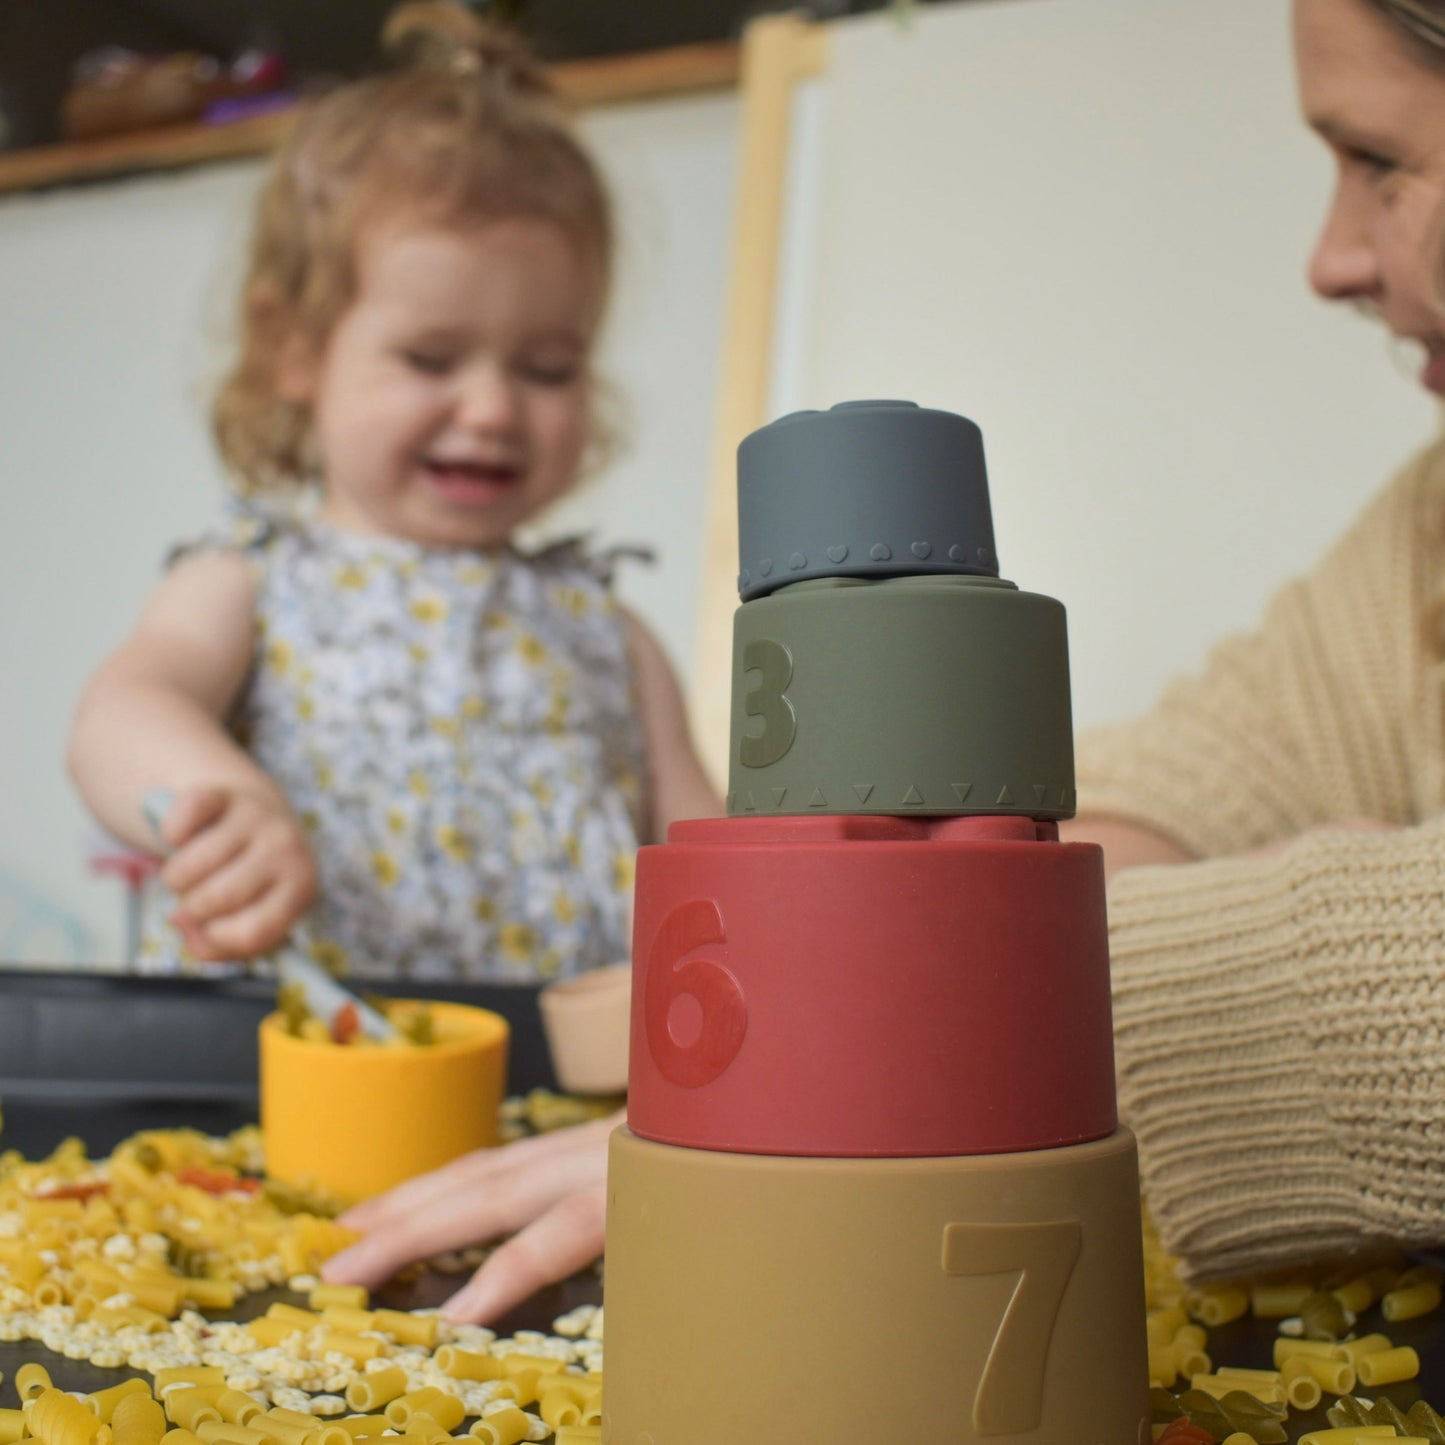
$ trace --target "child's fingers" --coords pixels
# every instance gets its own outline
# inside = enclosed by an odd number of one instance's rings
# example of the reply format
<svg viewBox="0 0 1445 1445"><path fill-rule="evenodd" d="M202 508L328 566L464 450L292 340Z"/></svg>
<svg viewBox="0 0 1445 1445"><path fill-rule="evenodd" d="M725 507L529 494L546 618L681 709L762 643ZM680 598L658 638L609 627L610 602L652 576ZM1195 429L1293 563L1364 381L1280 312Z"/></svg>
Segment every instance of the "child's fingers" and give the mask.
<svg viewBox="0 0 1445 1445"><path fill-rule="evenodd" d="M178 913L172 916L170 920L171 924L181 936L189 953L199 962L220 962L227 961L226 956L216 948L201 925Z"/></svg>
<svg viewBox="0 0 1445 1445"><path fill-rule="evenodd" d="M279 884L265 890L259 897L234 912L208 922L204 930L214 946L222 950L222 957L247 958L270 952L284 940L304 910L294 904L294 890Z"/></svg>
<svg viewBox="0 0 1445 1445"><path fill-rule="evenodd" d="M434 1174L412 1183L420 1187L406 1196L404 1211L394 1207L405 1185L387 1197L393 1207L369 1226L364 1238L324 1264L322 1277L335 1282L380 1285L406 1264L436 1253L494 1239L528 1227L574 1193L605 1183L608 1134L616 1121L608 1119L526 1142L537 1147L524 1151L519 1143L491 1155L507 1167L490 1169L483 1150L457 1162L467 1167L449 1175L443 1185ZM342 1218L349 1227L359 1227L355 1210Z"/></svg>
<svg viewBox="0 0 1445 1445"><path fill-rule="evenodd" d="M193 836L166 861L160 872L160 880L178 898L183 898L220 870L224 869L245 852L249 839L241 822L233 813L215 820L203 831Z"/></svg>
<svg viewBox="0 0 1445 1445"><path fill-rule="evenodd" d="M526 1138L501 1147L476 1150L430 1172L410 1180L347 1211L338 1222L363 1232L384 1227L391 1221L407 1218L414 1210L453 1190L483 1191L491 1181L512 1171L541 1169L547 1159L568 1155L581 1144L583 1133L598 1130L595 1123ZM608 1134L616 1121L600 1121Z"/></svg>
<svg viewBox="0 0 1445 1445"><path fill-rule="evenodd" d="M464 1288L442 1305L441 1316L452 1324L491 1321L547 1285L563 1280L596 1259L603 1253L606 1209L606 1184L601 1182L563 1198L491 1255Z"/></svg>
<svg viewBox="0 0 1445 1445"><path fill-rule="evenodd" d="M322 1276L329 1281L364 1284L371 1288L380 1287L404 1266L437 1253L495 1239L506 1231L505 1221L509 1213L495 1188L480 1190L456 1187L432 1196L406 1214L395 1216L325 1263Z"/></svg>
<svg viewBox="0 0 1445 1445"><path fill-rule="evenodd" d="M209 872L194 886L177 896L178 910L195 922L207 927L236 914L259 899L277 884L274 872L252 848L243 848L218 868Z"/></svg>
<svg viewBox="0 0 1445 1445"><path fill-rule="evenodd" d="M179 790L161 820L161 833L166 844L174 850L181 847L198 833L212 824L224 814L230 802L230 792L221 786L198 785Z"/></svg>

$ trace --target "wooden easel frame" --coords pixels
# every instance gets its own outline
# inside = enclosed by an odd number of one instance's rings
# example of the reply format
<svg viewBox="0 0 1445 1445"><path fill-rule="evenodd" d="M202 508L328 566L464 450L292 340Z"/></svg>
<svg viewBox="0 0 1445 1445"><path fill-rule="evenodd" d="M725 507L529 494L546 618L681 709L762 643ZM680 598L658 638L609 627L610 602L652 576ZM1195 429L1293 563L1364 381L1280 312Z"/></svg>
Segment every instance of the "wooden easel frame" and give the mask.
<svg viewBox="0 0 1445 1445"><path fill-rule="evenodd" d="M731 625L737 598L736 448L745 435L766 422L771 377L776 307L794 94L799 84L827 69L828 27L788 14L759 18L748 27L742 45L740 145L713 453L710 467L701 568L697 642L689 692L690 713L700 756L721 789L726 784L732 660Z"/></svg>

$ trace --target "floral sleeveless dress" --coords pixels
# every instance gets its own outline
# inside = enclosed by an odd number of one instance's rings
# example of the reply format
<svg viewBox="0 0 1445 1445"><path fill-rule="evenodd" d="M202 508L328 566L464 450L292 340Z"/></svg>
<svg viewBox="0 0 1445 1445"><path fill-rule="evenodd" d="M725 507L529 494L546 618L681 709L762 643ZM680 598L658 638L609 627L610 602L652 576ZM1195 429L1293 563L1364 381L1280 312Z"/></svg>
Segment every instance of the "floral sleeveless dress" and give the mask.
<svg viewBox="0 0 1445 1445"><path fill-rule="evenodd" d="M357 536L238 502L222 527L177 552L222 547L240 551L253 565L257 583L255 664L229 724L236 738L284 790L311 838L320 873L320 901L306 921L315 955L338 974L367 979L546 981L628 957L633 862L645 814L645 760L622 614L611 593L607 567L570 542L532 554L438 551L398 539ZM194 969L178 936L163 921L172 901L160 895L149 906L138 965L146 973Z"/></svg>

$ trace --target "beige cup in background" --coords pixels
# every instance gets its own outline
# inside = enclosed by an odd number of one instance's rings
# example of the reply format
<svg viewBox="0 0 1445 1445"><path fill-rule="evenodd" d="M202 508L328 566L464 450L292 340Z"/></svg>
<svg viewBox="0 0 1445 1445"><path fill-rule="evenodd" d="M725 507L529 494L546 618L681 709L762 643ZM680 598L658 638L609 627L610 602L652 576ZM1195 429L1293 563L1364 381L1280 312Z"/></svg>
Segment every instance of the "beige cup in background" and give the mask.
<svg viewBox="0 0 1445 1445"><path fill-rule="evenodd" d="M539 995L539 1006L555 1072L564 1091L587 1095L618 1094L626 1090L631 996L631 964L624 962L589 971L546 987Z"/></svg>

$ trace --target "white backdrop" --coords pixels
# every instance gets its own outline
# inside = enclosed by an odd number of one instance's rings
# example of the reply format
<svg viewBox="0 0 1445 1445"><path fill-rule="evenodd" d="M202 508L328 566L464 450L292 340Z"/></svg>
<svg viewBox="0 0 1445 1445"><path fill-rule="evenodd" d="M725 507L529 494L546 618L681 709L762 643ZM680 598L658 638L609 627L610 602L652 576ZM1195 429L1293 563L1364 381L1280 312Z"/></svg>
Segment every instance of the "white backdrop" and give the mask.
<svg viewBox="0 0 1445 1445"><path fill-rule="evenodd" d="M46 899L87 931L87 956L113 962L122 956L122 894L117 882L91 880L84 869L87 820L61 769L70 711L89 671L125 634L171 540L199 526L217 505L221 487L205 428L206 393L219 370L251 201L263 166L249 163L0 200L0 758L0 948L9 959L63 959L73 948L71 932L47 925L6 946L21 899ZM623 256L602 367L630 401L632 446L616 467L552 516L550 531L594 527L608 540L639 540L659 551L660 567L625 572L621 590L652 622L684 669L691 645L732 183L735 94L623 105L590 113L584 124L617 190Z"/></svg>
<svg viewBox="0 0 1445 1445"><path fill-rule="evenodd" d="M977 0L919 9L908 26L880 14L834 25L828 68L798 95L773 382L773 414L858 397L900 397L969 414L985 431L1003 576L1064 600L1070 615L1076 724L1083 727L1143 710L1171 674L1200 660L1213 639L1252 622L1276 584L1311 563L1389 473L1437 425L1433 407L1391 357L1382 330L1310 296L1302 271L1331 182L1327 154L1296 117L1285 0Z"/></svg>

